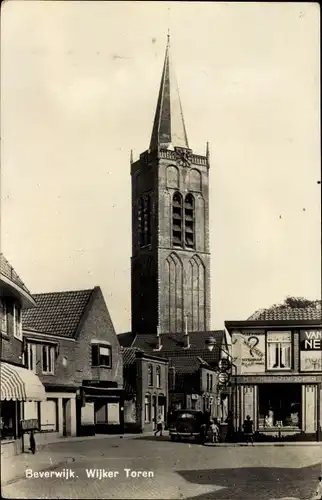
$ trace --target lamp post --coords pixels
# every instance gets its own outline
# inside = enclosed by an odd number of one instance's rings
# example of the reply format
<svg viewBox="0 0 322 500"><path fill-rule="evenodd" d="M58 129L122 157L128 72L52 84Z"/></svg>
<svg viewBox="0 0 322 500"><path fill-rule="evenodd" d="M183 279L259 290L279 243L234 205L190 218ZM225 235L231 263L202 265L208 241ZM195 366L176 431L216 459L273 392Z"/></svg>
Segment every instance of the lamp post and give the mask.
<svg viewBox="0 0 322 500"><path fill-rule="evenodd" d="M219 347L221 353L224 353L226 357L219 360L218 366L219 370L218 377L219 385L221 389L219 394L220 400L224 388L230 386L231 390L229 392L230 399L228 407L230 411L232 407L235 421L236 409L236 381L232 382L233 370L235 371L234 376L236 376L236 371L237 367L232 361L232 356L225 350L217 344L216 340L212 335L205 341L207 348L211 353L215 347L215 346Z"/></svg>

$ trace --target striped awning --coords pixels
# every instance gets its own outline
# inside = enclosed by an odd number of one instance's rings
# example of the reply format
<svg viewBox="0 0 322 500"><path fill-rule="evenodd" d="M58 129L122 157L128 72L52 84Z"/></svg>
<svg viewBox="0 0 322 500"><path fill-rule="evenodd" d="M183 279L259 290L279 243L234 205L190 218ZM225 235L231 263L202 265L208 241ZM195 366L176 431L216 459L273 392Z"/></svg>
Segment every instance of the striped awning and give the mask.
<svg viewBox="0 0 322 500"><path fill-rule="evenodd" d="M45 389L38 376L31 371L25 368L9 364L10 363L0 362L0 375L1 401L7 400L22 401L46 401L46 396Z"/></svg>

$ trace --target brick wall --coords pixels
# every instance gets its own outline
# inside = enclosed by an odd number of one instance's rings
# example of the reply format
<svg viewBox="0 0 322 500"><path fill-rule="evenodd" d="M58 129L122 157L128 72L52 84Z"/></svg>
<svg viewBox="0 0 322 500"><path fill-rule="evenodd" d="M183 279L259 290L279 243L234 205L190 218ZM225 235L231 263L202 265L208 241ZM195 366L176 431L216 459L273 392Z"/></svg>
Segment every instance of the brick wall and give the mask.
<svg viewBox="0 0 322 500"><path fill-rule="evenodd" d="M159 159L154 155L142 154L140 160L131 165L132 185L132 303L132 330L136 333L155 333L158 325L162 326L160 331L183 331L185 314L190 314L190 323L189 328L193 330L208 330L210 326L211 305L210 288L209 218L209 171L206 165L191 165L191 169L176 165L174 160ZM171 202L173 194L178 189L184 196L190 189L194 196L195 202L196 246L194 250L185 250L175 249L177 264L177 272L167 272L168 259L173 250L172 245L172 215ZM150 192L153 201L152 206L151 225L152 237L150 246L140 249L138 245L138 201L143 192ZM190 289L194 281L191 275L190 259L197 254L199 258L203 277L202 293L197 293ZM149 280L138 271L139 266L144 269L144 262L148 254L152 258L155 268L154 276ZM177 180L169 182L168 167L177 172ZM190 173L193 169L195 175L200 176L199 189L196 183L191 180ZM175 285L177 299L169 302L169 295ZM191 312L192 297L199 302L194 305L195 313ZM204 311L201 315L196 311ZM174 322L173 315L177 318Z"/></svg>
<svg viewBox="0 0 322 500"><path fill-rule="evenodd" d="M119 387L123 387L123 364L120 345L102 293L99 287L94 290L94 291L86 312L84 319L80 327L75 347L75 371L80 374L82 380L97 380L96 376L99 375L99 381L110 381L117 382ZM112 368L99 368L99 374L97 369L92 367L92 358L91 340L95 340L93 339L107 342L111 345L112 353Z"/></svg>

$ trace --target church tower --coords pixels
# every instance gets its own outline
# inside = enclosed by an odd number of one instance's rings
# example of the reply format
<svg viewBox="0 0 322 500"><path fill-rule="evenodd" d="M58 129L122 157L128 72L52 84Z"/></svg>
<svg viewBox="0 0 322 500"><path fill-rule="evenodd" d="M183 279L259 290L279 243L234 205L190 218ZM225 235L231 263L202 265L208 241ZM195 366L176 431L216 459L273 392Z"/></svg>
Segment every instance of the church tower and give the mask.
<svg viewBox="0 0 322 500"><path fill-rule="evenodd" d="M173 332L210 330L210 262L209 239L209 150L207 145L206 155L196 155L189 147L186 129L179 94L170 59L170 42L169 35L149 149L140 155L139 159L134 162L131 153L132 205L132 250L131 273L132 315L132 330L134 334L140 333Z"/></svg>

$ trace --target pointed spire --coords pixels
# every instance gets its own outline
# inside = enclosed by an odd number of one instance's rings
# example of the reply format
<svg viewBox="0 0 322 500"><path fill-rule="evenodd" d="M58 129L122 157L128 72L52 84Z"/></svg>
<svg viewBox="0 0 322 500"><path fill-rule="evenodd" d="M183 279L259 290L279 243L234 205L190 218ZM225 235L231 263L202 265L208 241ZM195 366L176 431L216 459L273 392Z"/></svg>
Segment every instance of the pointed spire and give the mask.
<svg viewBox="0 0 322 500"><path fill-rule="evenodd" d="M133 161L133 151L131 148L130 155L130 162L132 165Z"/></svg>
<svg viewBox="0 0 322 500"><path fill-rule="evenodd" d="M210 155L209 142L207 142L206 145L206 157L209 163Z"/></svg>
<svg viewBox="0 0 322 500"><path fill-rule="evenodd" d="M186 130L182 110L178 86L172 68L170 57L170 32L168 29L166 52L159 93L150 144L150 151L161 147L167 149L172 149L175 147L189 148Z"/></svg>

